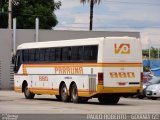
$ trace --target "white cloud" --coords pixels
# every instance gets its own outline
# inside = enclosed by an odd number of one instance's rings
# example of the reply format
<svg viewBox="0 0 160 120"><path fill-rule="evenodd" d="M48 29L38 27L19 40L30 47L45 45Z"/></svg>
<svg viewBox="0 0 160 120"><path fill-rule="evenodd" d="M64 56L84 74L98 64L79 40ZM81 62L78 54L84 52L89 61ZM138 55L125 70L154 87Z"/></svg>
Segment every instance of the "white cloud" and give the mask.
<svg viewBox="0 0 160 120"><path fill-rule="evenodd" d="M115 2L111 4L108 4L102 1L103 2L99 5L95 7L94 12L94 17L98 19L97 21L99 21L99 18L102 22L102 20L106 21L107 20L130 20L145 21L143 20L150 21L160 21L160 16L158 11L160 11L160 7L158 6L147 6L142 4L142 5L119 4L115 4ZM74 12L74 9L72 8L83 9L78 11L82 11L85 6L83 6L80 2L80 0L61 0L62 4L61 9L56 11L57 16L63 17L62 16L66 17L70 17L75 18L79 13ZM101 14L96 14L96 11L100 10L98 11L102 10ZM142 0L141 2L146 2L146 0ZM139 0L135 0L135 2L139 2ZM132 2L128 0L127 0L125 1ZM88 11L85 12L88 13ZM96 21L96 19L94 20ZM156 2L155 3L156 5Z"/></svg>
<svg viewBox="0 0 160 120"><path fill-rule="evenodd" d="M79 0L60 0L62 4L61 9L73 9L71 8L75 7L79 6L80 2ZM57 0L57 1L58 1L59 0Z"/></svg>
<svg viewBox="0 0 160 120"><path fill-rule="evenodd" d="M160 8L157 6L142 6L128 5L130 6L120 5L104 4L105 5L102 5L106 7L106 11L104 13L102 10L102 14L96 14L96 10L100 9L100 7L98 7L95 11L94 9L95 15L94 13L95 20L98 19L97 21L101 20L102 22L108 20L108 21L111 20L128 20L141 21L145 21L143 20L147 21L158 22L160 21L160 16L158 11L160 11Z"/></svg>
<svg viewBox="0 0 160 120"><path fill-rule="evenodd" d="M151 29L147 28L149 29L145 29L141 31L141 37L143 45L143 48L149 48L147 47L151 46L155 47L160 48L160 28L158 29Z"/></svg>
<svg viewBox="0 0 160 120"><path fill-rule="evenodd" d="M89 14L85 13L86 14L76 14L75 17L75 21L73 22L77 23L86 24L87 23L88 25L89 21Z"/></svg>
<svg viewBox="0 0 160 120"><path fill-rule="evenodd" d="M56 14L58 18L61 17L73 18L74 16L71 12L74 7L78 7L80 3L81 2L79 2L76 0L60 0L62 3L62 5L59 10L55 11L55 15Z"/></svg>
<svg viewBox="0 0 160 120"><path fill-rule="evenodd" d="M141 27L141 23L146 25L147 26L151 25L149 26L155 25L160 26L160 14L159 16L160 7L158 6L154 6L152 5L148 6L141 4L141 5L121 4L109 3L111 4L105 3L105 0L103 0L101 4L96 6L94 10L94 27L98 25L101 26L111 26L116 28L94 28L94 30L102 30L106 31L110 30L119 31L139 31L141 34L141 39L143 44L143 48L147 48L148 46L148 41L149 39L154 46L155 44L160 45L160 28L150 28L138 29L130 28L130 25L137 27ZM59 29L68 30L88 30L89 22L89 13L88 9L84 12L86 6L83 6L80 2L80 0L61 0L62 4L61 9L56 11L56 14L58 18L59 22L59 25L54 29L61 30ZM124 1L133 2L149 2L151 1L146 0L140 0L142 1L137 0L133 1L127 0ZM121 21L128 21L126 24L122 24L124 25L122 26L127 28L117 28L121 26L120 20ZM160 1L152 1L155 4ZM130 21L132 21L133 22L129 22Z"/></svg>

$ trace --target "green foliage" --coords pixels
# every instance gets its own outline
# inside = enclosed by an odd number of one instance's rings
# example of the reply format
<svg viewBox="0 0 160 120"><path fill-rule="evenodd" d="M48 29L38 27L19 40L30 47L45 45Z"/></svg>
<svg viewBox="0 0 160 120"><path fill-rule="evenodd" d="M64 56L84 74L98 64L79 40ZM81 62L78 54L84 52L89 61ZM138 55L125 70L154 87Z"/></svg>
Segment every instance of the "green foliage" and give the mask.
<svg viewBox="0 0 160 120"><path fill-rule="evenodd" d="M34 29L35 27L35 20L38 16L40 23L39 21L40 29L50 29L55 26L58 22L55 13L54 15L54 11L60 8L61 4L61 2L60 1L56 2L53 1L55 0L13 0L12 3L12 14L13 18L17 18L17 28L22 29ZM9 4L5 2L4 6ZM7 22L7 19L6 20Z"/></svg>
<svg viewBox="0 0 160 120"><path fill-rule="evenodd" d="M7 22L8 16L5 12L6 11L8 11L8 7L6 3L6 0L0 0L0 28L6 28L8 24L8 20Z"/></svg>
<svg viewBox="0 0 160 120"><path fill-rule="evenodd" d="M153 47L151 47L150 52L150 58L153 59L157 59L158 57L158 49ZM143 57L146 56L144 57L149 58L149 49L144 49L146 50L142 50L143 56ZM160 52L159 51L159 53L160 53Z"/></svg>

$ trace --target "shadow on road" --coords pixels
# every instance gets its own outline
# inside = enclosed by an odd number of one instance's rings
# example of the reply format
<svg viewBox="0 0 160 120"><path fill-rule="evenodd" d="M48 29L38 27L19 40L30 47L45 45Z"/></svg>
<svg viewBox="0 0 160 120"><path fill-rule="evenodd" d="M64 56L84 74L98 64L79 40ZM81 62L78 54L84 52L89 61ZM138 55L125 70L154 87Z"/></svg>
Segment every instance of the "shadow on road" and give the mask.
<svg viewBox="0 0 160 120"><path fill-rule="evenodd" d="M97 101L98 102L94 101L89 101L85 103L76 103L76 104L80 104L85 105L83 104L92 105L98 105L105 106L103 105L110 106L135 106L131 104L129 104L119 103L114 105L112 104L101 104ZM57 100L59 99L53 98L35 98L32 100L45 101L49 101L60 102L64 103L64 102ZM73 103L71 101L69 102L65 102L68 104L75 104Z"/></svg>

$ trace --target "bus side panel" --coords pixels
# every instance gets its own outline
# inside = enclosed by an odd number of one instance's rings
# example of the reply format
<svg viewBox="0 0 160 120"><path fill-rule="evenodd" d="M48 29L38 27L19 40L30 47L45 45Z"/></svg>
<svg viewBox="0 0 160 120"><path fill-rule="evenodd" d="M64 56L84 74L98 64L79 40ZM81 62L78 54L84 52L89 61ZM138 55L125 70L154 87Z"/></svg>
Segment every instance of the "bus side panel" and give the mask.
<svg viewBox="0 0 160 120"><path fill-rule="evenodd" d="M15 76L14 74L14 88L15 92L22 92L23 87L22 89L23 85L23 83L26 81L28 85L28 87L31 87L31 83L29 79L29 76L27 75L20 75L16 74Z"/></svg>
<svg viewBox="0 0 160 120"><path fill-rule="evenodd" d="M89 90L88 79L89 79L88 75L58 75L50 74L52 75L43 74L41 75L30 75L30 79L32 82L31 81L30 91L31 89L32 93L39 94L50 94L59 95L59 89L61 82L65 83L68 91L68 94L70 94L69 92L71 85L72 81L73 82L77 85L77 87L79 94L83 96L84 91L85 92L88 92Z"/></svg>

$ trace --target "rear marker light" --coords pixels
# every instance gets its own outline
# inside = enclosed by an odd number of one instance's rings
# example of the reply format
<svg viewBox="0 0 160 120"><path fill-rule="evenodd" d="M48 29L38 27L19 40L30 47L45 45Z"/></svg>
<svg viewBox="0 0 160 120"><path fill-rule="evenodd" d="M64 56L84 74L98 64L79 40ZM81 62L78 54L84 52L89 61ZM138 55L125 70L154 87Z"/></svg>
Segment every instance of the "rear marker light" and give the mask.
<svg viewBox="0 0 160 120"><path fill-rule="evenodd" d="M103 73L98 73L98 83L99 85L103 85Z"/></svg>
<svg viewBox="0 0 160 120"><path fill-rule="evenodd" d="M142 84L143 80L143 72L141 72L141 80L140 80Z"/></svg>
<svg viewBox="0 0 160 120"><path fill-rule="evenodd" d="M123 86L127 84L124 82L118 82L118 85L123 85Z"/></svg>

